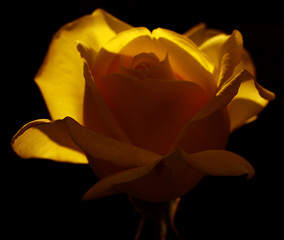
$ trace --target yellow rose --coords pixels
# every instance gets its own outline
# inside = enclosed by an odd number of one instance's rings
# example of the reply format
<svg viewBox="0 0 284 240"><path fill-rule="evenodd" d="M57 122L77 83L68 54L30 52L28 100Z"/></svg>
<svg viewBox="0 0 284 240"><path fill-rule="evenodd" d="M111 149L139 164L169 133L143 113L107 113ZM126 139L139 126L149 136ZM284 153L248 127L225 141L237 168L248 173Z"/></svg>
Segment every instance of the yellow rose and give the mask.
<svg viewBox="0 0 284 240"><path fill-rule="evenodd" d="M236 30L229 36L219 31L207 29L202 23L182 35L162 28L151 31L143 27L134 28L98 8L92 15L85 16L64 26L55 34L43 64L35 78L45 100L52 120L42 119L31 122L22 127L12 140L12 147L17 154L24 158L42 158L74 163L89 163L100 180L85 194L84 199L92 199L113 194L124 193L146 201L165 201L182 196L193 188L205 175L232 176L246 175L250 179L254 174L254 169L245 159L236 154L225 150L229 134L237 128L255 119L261 110L274 98L274 94L260 86L256 81L254 67L249 55L243 47L242 34Z"/></svg>

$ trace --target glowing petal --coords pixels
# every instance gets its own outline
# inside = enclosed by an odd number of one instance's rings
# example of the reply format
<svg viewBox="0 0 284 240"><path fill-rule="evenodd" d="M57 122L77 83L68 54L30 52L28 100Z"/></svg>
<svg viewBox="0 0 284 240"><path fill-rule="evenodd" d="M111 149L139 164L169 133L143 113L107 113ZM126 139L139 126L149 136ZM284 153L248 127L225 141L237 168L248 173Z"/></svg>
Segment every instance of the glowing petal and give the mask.
<svg viewBox="0 0 284 240"><path fill-rule="evenodd" d="M184 35L191 39L197 46L199 46L208 39L211 38L216 35L220 34L221 32L220 30L212 29L207 29L207 28L205 23L200 23L193 27L183 34Z"/></svg>
<svg viewBox="0 0 284 240"><path fill-rule="evenodd" d="M73 142L63 121L59 120L53 122L45 119L41 119L29 123L22 127L17 133L12 140L12 145L13 149L20 157L25 158L37 158L48 159L62 162L79 163L88 163L87 159L85 155L81 149Z"/></svg>
<svg viewBox="0 0 284 240"><path fill-rule="evenodd" d="M153 37L159 39L166 39L174 43L182 49L183 49L187 52L203 66L207 71L211 72L213 67L211 62L203 52L199 50L193 42L188 38L184 36L173 31L167 30L168 29L157 28L159 29L155 29L152 33Z"/></svg>
<svg viewBox="0 0 284 240"><path fill-rule="evenodd" d="M249 80L242 82L240 86L237 94L228 105L228 108L231 121L231 132L235 130L235 129L256 119L258 115L269 102L275 98L275 94L265 89L259 85L251 74L247 74L249 75Z"/></svg>
<svg viewBox="0 0 284 240"><path fill-rule="evenodd" d="M240 62L243 52L243 42L241 33L236 30L230 35L220 34L210 38L201 45L200 48L214 63L216 67L215 73L218 79L217 82L219 90L223 83L227 81L232 75L235 67Z"/></svg>
<svg viewBox="0 0 284 240"><path fill-rule="evenodd" d="M93 51L94 55L100 49L103 44L113 37L119 32L130 28L130 26L113 17L102 10L96 10L92 15L88 15L66 25L59 30L52 39L48 52L42 65L35 78L35 80L39 87L43 95L52 118L53 119L59 119L67 116L71 116L81 123L83 122L83 106L85 87L85 81L83 75L83 62L77 49L77 40L87 43Z"/></svg>
<svg viewBox="0 0 284 240"><path fill-rule="evenodd" d="M164 50L168 52L169 61L173 70L181 79L196 83L202 87L209 96L213 96L216 89L216 86L212 74L214 67L211 61L207 57L191 40L184 36L169 30L158 28L153 31L153 35L157 40L160 45Z"/></svg>
<svg viewBox="0 0 284 240"><path fill-rule="evenodd" d="M168 201L179 197L185 194L195 187L204 176L208 174L215 176L236 176L247 175L249 180L255 173L251 165L243 158L233 153L222 150L213 150L190 154L186 154L180 151L175 152L151 164L128 170L106 177L93 186L84 196L84 200L90 200L114 194L125 193L129 195L146 201L157 202Z"/></svg>

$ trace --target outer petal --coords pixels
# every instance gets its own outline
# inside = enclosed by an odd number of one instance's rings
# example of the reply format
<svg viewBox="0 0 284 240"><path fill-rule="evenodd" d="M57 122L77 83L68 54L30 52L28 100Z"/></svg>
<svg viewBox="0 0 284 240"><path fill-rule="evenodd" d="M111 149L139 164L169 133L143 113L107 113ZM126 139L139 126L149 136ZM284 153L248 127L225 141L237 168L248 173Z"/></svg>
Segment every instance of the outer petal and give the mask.
<svg viewBox="0 0 284 240"><path fill-rule="evenodd" d="M160 155L135 146L124 142L119 141L109 137L103 135L99 133L88 129L82 126L72 118L67 117L64 120L68 130L68 132L75 143L88 154L95 158L107 161L120 166L127 166L125 167L134 166L139 166L147 164L152 162L158 159Z"/></svg>
<svg viewBox="0 0 284 240"><path fill-rule="evenodd" d="M248 179L254 175L254 171L251 165L243 158L231 152L219 150L213 151L206 151L193 154L186 154L180 151L178 151L160 159L151 164L144 166L128 170L115 174L109 176L103 179L96 184L85 194L84 199L89 200L98 198L114 194L125 193L129 195L146 201L157 202L168 201L180 197L195 187L206 174L217 176L235 176L248 175Z"/></svg>
<svg viewBox="0 0 284 240"><path fill-rule="evenodd" d="M88 163L87 159L85 155L81 149L73 142L63 121L59 120L53 122L49 120L45 119L41 119L29 123L22 127L12 139L12 148L20 157L25 158L40 158L54 160L62 162L81 163Z"/></svg>
<svg viewBox="0 0 284 240"><path fill-rule="evenodd" d="M241 33L236 30L230 35L220 34L213 37L204 42L199 48L213 61L216 67L215 72L217 82L219 90L223 83L227 81L231 77L236 66L240 61L242 57L243 51L243 42Z"/></svg>
<svg viewBox="0 0 284 240"><path fill-rule="evenodd" d="M34 121L24 126L14 137L12 141L12 146L15 152L20 156L24 158L45 158L63 162L84 163L88 163L85 154L86 153L97 159L115 164L119 166L127 167L140 166L154 161L160 158L161 156L157 154L111 138L82 126L73 119L69 117L67 117L62 120L51 121L46 119Z"/></svg>
<svg viewBox="0 0 284 240"><path fill-rule="evenodd" d="M160 158L161 156L157 154L124 142L118 141L112 138L107 137L96 132L83 127L74 120L70 118L66 118L65 122L68 128L70 136L71 136L75 143L83 149L87 156L90 164L98 178L102 178L110 174L118 172L126 169L135 167L140 166L151 163Z"/></svg>
<svg viewBox="0 0 284 240"><path fill-rule="evenodd" d="M228 107L231 124L231 132L235 130L235 129L256 119L258 115L269 102L275 98L275 94L267 90L262 87L255 81L254 77L250 73L250 79L241 83L239 90L237 94L229 104Z"/></svg>
<svg viewBox="0 0 284 240"><path fill-rule="evenodd" d="M102 45L117 34L117 33L130 28L130 26L122 22L100 9L95 11L92 15L88 15L66 25L57 32L53 38L47 54L41 67L35 78L35 80L39 87L43 95L52 118L53 119L58 119L67 116L72 116L80 122L83 123L83 107L85 84L82 66L83 62L76 48L77 46L77 40L85 42L92 48L95 54L100 49Z"/></svg>
<svg viewBox="0 0 284 240"><path fill-rule="evenodd" d="M210 38L217 35L221 33L221 31L220 30L212 29L207 29L205 23L201 23L193 27L183 34L184 35L191 39L197 46L199 46L204 42Z"/></svg>
<svg viewBox="0 0 284 240"><path fill-rule="evenodd" d="M216 147L218 148L225 147L227 139L229 132L229 123L226 111L223 109L228 105L238 92L239 87L242 82L250 78L250 74L245 70L228 80L226 84L224 84L222 89L217 92L215 97L202 109L192 118L182 131L175 141L172 146L172 151L173 151L180 147L186 151L191 152L195 150L194 145L199 146L207 147L202 144L202 137L208 140L209 148ZM210 138L206 137L206 130L210 130L214 134ZM195 136L197 139L200 132L200 142L195 142ZM214 124L217 124L216 129L214 129ZM217 139L214 139L216 135ZM214 132L215 130L218 132Z"/></svg>
<svg viewBox="0 0 284 240"><path fill-rule="evenodd" d="M256 72L253 60L249 53L246 49L243 49L243 54L240 63L236 66L234 70L234 74L235 74L245 69L249 72L255 77L256 77Z"/></svg>

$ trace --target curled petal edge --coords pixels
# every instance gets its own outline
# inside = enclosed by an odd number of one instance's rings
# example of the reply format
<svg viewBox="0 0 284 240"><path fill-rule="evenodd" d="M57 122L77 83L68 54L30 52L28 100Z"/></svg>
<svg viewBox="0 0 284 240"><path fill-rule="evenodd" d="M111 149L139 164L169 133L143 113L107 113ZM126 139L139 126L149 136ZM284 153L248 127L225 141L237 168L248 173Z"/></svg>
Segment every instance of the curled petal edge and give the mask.
<svg viewBox="0 0 284 240"><path fill-rule="evenodd" d="M28 123L25 125L16 133L11 142L11 146L16 154L25 159L32 158L36 158L52 160L62 162L67 162L81 164L87 164L88 161L84 153L72 140L69 135L66 127L63 120L51 121L47 119L40 119Z"/></svg>

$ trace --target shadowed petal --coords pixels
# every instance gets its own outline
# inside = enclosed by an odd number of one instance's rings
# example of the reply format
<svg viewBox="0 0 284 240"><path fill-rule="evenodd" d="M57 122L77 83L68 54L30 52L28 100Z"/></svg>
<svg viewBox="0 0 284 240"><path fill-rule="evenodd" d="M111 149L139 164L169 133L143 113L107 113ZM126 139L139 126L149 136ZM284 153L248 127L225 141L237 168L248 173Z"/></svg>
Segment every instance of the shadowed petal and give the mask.
<svg viewBox="0 0 284 240"><path fill-rule="evenodd" d="M187 81L172 80L145 79L141 80L132 76L119 74L108 74L103 77L98 87L104 98L118 122L134 145L162 154L167 154L172 143L177 136L186 124L208 101L208 99L202 88L195 83Z"/></svg>
<svg viewBox="0 0 284 240"><path fill-rule="evenodd" d="M177 151L150 164L121 172L116 174L111 175L103 179L93 186L84 196L84 200L90 200L114 194L125 193L129 195L146 201L157 202L168 201L181 196L193 189L205 175L222 176L235 176L248 175L248 179L254 175L254 171L251 165L243 158L233 153L222 150L212 150L191 154L187 154L181 151Z"/></svg>
<svg viewBox="0 0 284 240"><path fill-rule="evenodd" d="M79 43L77 47L79 52L80 52L81 56L84 60L84 64L83 68L84 70L85 86L84 107L83 111L84 115L84 123L83 125L91 129L99 132L105 135L122 141L129 142L128 138L119 125L115 119L113 115L106 104L101 94L95 85L93 77L91 73L91 69L90 65L92 65L92 60L90 59L92 56L92 51L84 43Z"/></svg>
<svg viewBox="0 0 284 240"><path fill-rule="evenodd" d="M192 118L184 128L174 142L172 146L171 150L174 151L180 147L186 151L192 152L186 149L192 149L191 142L198 146L202 146L207 147L204 145L202 145L202 137L205 137L205 141L209 140L208 141L209 146L213 146L219 148L224 148L226 144L229 132L229 124L228 118L224 109L231 101L238 92L239 87L242 82L250 78L250 74L244 70L227 81L228 82L222 86L224 87L217 92L215 97ZM216 132L211 136L205 132L210 125L209 129L220 131L217 135ZM201 136L200 143L194 143L195 139L195 136ZM214 128L214 125L219 126L219 127ZM195 134L192 135L193 131Z"/></svg>
<svg viewBox="0 0 284 240"><path fill-rule="evenodd" d="M139 166L147 164L152 162L158 159L160 155L120 141L114 139L103 135L99 133L86 128L82 126L72 118L67 117L64 120L68 130L68 132L75 143L83 150L94 158L107 161L120 166Z"/></svg>

